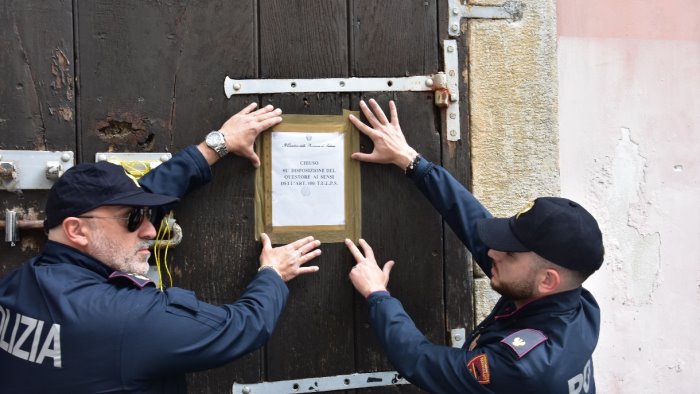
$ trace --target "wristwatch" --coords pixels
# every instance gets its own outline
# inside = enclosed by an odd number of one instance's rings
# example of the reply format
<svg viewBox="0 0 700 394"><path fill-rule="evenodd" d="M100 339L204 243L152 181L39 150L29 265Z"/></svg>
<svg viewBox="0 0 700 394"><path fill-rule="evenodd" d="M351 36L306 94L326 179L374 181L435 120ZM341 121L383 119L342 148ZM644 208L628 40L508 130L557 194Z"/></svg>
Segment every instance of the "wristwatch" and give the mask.
<svg viewBox="0 0 700 394"><path fill-rule="evenodd" d="M228 150L226 144L225 137L223 133L217 130L215 130L208 133L205 139L205 142L207 146L215 151L219 156L219 157L223 157L228 154Z"/></svg>

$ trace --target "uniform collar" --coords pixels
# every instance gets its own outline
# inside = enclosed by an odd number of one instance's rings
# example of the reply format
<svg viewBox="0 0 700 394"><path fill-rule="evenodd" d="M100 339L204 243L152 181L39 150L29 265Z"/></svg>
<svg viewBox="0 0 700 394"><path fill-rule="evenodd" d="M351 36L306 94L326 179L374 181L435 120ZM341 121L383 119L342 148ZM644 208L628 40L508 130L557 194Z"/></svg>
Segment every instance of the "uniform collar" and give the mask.
<svg viewBox="0 0 700 394"><path fill-rule="evenodd" d="M106 278L110 276L115 271L93 257L67 245L54 241L48 240L38 261L42 264L70 264L82 267L92 271Z"/></svg>
<svg viewBox="0 0 700 394"><path fill-rule="evenodd" d="M516 315L519 316L531 315L550 312L561 311L572 309L578 306L580 302L582 287L544 297L535 300L516 308L513 302L502 298L501 301L505 301L501 307L497 309L499 313L493 317L498 320L511 317Z"/></svg>

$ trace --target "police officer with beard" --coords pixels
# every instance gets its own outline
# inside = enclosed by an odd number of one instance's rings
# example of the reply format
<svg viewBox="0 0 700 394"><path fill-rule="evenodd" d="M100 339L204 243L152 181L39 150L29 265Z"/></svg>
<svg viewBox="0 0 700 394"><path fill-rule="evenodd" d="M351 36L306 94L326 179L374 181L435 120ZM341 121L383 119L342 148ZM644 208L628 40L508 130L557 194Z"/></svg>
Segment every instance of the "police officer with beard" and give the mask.
<svg viewBox="0 0 700 394"><path fill-rule="evenodd" d="M362 101L360 105L369 125L351 116L351 121L374 142L372 153L354 153L353 159L375 163L392 163L402 168L455 232L490 279L492 287L502 296L490 314L471 334L461 349L431 344L416 327L399 302L388 293L387 285L394 262L389 260L380 270L370 245L364 240L359 240L359 248L349 239L346 244L357 262L348 275L357 291L368 300L370 323L390 361L401 375L411 382L432 393L595 393L592 357L598 339L600 326L600 311L594 297L581 286L584 280L602 265L604 253L601 234L597 222L582 206L568 199L553 197L539 197L511 218L495 218L458 182L445 170L421 157L406 141L399 125L395 103L390 102L390 121L374 100L370 100L371 109Z"/></svg>
<svg viewBox="0 0 700 394"><path fill-rule="evenodd" d="M42 253L0 281L0 392L5 393L84 393L127 392L170 393L185 392L185 373L218 367L262 346L271 335L288 296L286 282L301 274L318 271L318 267L301 267L320 254L319 243L310 236L274 249L264 233L259 271L239 299L227 305L211 305L196 298L193 292L175 287L160 292L144 275L148 269L149 250L146 242L157 235L151 220L152 209L157 218L182 196L210 181L212 164L230 152L249 159L257 167L260 162L252 148L258 134L281 121L281 111L270 106L256 110L256 104L251 104L225 122L220 130L210 133L204 143L185 149L141 178L140 185L128 177L120 166L105 162L78 165L68 170L51 188L47 202L45 226L49 239Z"/></svg>

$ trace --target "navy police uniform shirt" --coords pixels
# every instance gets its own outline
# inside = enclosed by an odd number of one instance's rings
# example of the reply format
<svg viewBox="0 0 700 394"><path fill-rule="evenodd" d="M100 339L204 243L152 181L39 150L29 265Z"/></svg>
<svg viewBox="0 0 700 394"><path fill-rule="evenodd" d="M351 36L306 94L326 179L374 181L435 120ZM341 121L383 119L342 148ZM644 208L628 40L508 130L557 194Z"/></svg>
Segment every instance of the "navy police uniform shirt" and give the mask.
<svg viewBox="0 0 700 394"><path fill-rule="evenodd" d="M596 393L593 375L592 354L597 343L600 324L599 308L593 296L586 290L580 287L573 290L544 297L517 308L510 300L501 297L491 313L466 340L462 349L431 344L417 328L400 303L386 292L375 292L368 297L370 322L391 363L401 375L414 384L432 393ZM476 219L491 217L490 213L458 182L442 168L421 158L412 176L416 184L468 248L483 270L490 276L491 262L487 255L488 249L476 236Z"/></svg>
<svg viewBox="0 0 700 394"><path fill-rule="evenodd" d="M114 271L95 259L63 244L48 241L41 254L0 280L0 393L82 393L133 392L168 393L184 392L186 387L184 373L217 367L263 345L270 336L288 297L287 285L270 269L258 273L241 296L231 304L216 306L198 300L192 291L172 287L161 293L147 278ZM150 191L179 197L210 179L210 169L195 147L189 147L143 177L142 185Z"/></svg>

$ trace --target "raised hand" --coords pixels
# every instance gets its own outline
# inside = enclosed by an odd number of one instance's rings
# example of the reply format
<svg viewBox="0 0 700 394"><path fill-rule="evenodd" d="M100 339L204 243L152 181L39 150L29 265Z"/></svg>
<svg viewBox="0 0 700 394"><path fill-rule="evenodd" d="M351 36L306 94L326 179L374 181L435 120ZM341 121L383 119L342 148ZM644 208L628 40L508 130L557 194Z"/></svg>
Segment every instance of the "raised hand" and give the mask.
<svg viewBox="0 0 700 394"><path fill-rule="evenodd" d="M413 148L409 146L401 129L399 124L397 110L396 106L393 100L389 102L391 120L387 119L384 113L377 103L374 99L369 99L369 108L364 100L360 102L360 106L371 127L363 123L353 115L350 115L350 120L357 128L371 139L374 145L373 151L370 154L358 152L352 154L352 158L360 161L385 164L392 163L398 166L402 169L406 169L413 160L418 154Z"/></svg>
<svg viewBox="0 0 700 394"><path fill-rule="evenodd" d="M256 169L260 164L260 160L254 150L254 142L258 135L263 131L283 121L281 117L282 112L280 108L275 109L272 105L268 105L262 108L255 110L257 103L252 103L242 110L228 119L222 126L220 130L224 135L228 151L242 157L248 158Z"/></svg>

